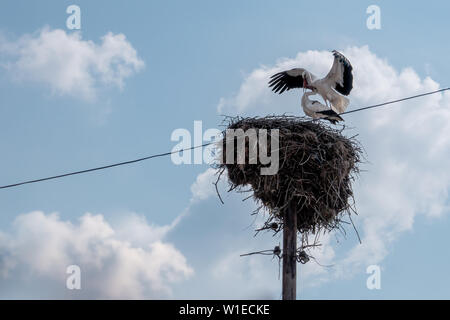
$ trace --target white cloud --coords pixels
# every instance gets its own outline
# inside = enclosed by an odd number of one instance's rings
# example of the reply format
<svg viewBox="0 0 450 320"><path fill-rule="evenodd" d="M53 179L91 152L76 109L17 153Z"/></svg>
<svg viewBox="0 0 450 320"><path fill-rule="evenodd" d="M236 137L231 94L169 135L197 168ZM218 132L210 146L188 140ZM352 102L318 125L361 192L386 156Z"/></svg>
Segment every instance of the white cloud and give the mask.
<svg viewBox="0 0 450 320"><path fill-rule="evenodd" d="M108 299L125 298L173 298L172 286L195 275L194 270L187 262L185 256L171 244L164 241L168 234L175 229L182 220L188 216L193 205L210 197L215 194L214 182L216 178L214 169L210 168L199 175L191 187L192 194L188 207L169 224L165 225L150 224L144 216L133 213L128 214L108 223L103 216L87 213L80 217L78 224L62 220L58 213L46 214L40 211L20 215L14 220L12 232L0 232L0 298L10 298L13 291L7 284L12 284L16 289L24 293L26 298L82 298L93 299L104 298ZM77 294L66 289L66 267L73 264L80 266L82 275L82 290ZM20 287L24 279L31 283L31 287ZM46 287L45 291L35 291L43 282ZM15 293L20 299L23 293Z"/></svg>
<svg viewBox="0 0 450 320"><path fill-rule="evenodd" d="M253 251L248 247L244 247L240 246L239 251L233 250L226 254L220 256L211 267L209 275L214 282L215 286L218 290L214 293L214 298L219 299L278 299L278 290L273 290L279 286L278 281L278 258L271 259L269 256L262 256L240 257L240 253Z"/></svg>
<svg viewBox="0 0 450 320"><path fill-rule="evenodd" d="M62 297L61 292L68 294L65 286L67 265L80 265L82 278L82 288L78 297L89 298L166 298L171 296L171 284L185 279L193 275L193 270L187 263L185 258L172 244L164 242L163 238L170 228L166 226L161 227L148 225L144 219L132 214L128 222L115 228L105 221L102 215L84 214L77 224L61 220L57 213L47 214L37 211L18 216L14 223L12 232L0 234L0 295L8 298L9 292L2 292L2 282L12 281L19 284L24 277L32 281L46 280L46 288L51 283L60 289L45 293L54 298Z"/></svg>
<svg viewBox="0 0 450 320"><path fill-rule="evenodd" d="M359 214L355 219L362 237L362 245L357 244L343 255L338 256L330 246L335 246L328 236L324 238L323 253L314 252L322 263L336 265L325 272L305 271L311 282L352 274L352 272L364 272L367 265L381 262L389 253L391 244L404 232L413 228L416 216L421 214L435 219L448 211L448 192L450 185L450 172L447 167L450 154L450 93L446 92L383 107L379 109L369 110L345 116L347 126L354 128L347 133L351 135L358 134L367 152L369 164L363 165L368 172L362 172L360 178L354 185L357 207ZM262 115L273 113L279 114L287 112L302 115L300 104L301 92L293 90L280 96L272 93L267 85L270 76L278 71L295 67L304 66L320 77L325 75L332 63L332 55L325 51L308 51L298 53L294 59L280 59L272 66L263 66L250 72L243 81L236 95L220 99L218 109L219 113ZM439 84L429 77L422 78L411 68L397 69L371 52L367 46L346 48L343 52L350 60L354 68L354 89L350 95L351 103L350 109L435 90L439 88ZM312 264L304 268L318 267Z"/></svg>
<svg viewBox="0 0 450 320"><path fill-rule="evenodd" d="M216 193L215 191L215 187L213 184L217 179L216 170L212 168L209 168L197 176L196 181L191 185L191 189L192 197L191 201L196 201L205 200Z"/></svg>
<svg viewBox="0 0 450 320"><path fill-rule="evenodd" d="M60 95L67 95L89 100L95 99L98 90L105 86L112 86L123 88L125 79L144 67L144 63L138 56L136 51L123 34L114 34L110 32L103 36L100 45L88 40L82 40L80 32L68 33L60 29L51 29L47 27L32 35L25 35L14 41L8 41L4 39L0 39L1 64L11 75L17 81L28 81L43 84L51 89L52 93Z"/></svg>

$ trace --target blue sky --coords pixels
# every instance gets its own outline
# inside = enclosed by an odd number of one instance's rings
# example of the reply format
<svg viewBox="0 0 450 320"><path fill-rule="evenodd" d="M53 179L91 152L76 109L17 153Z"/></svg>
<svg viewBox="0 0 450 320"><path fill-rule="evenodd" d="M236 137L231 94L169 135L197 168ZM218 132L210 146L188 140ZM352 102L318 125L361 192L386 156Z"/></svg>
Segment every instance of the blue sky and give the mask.
<svg viewBox="0 0 450 320"><path fill-rule="evenodd" d="M301 114L298 95L292 94L258 108L259 96L253 102L256 106L235 107L235 97L246 92L241 85L252 82L252 72L280 67L282 58L307 62L308 55L296 56L309 50L323 52L338 49L360 61L360 70L366 56L374 57L399 72L409 67L420 80L415 92L434 87L425 81L428 77L442 87L448 86L450 43L446 42L450 4L442 2L398 1L348 1L344 4L334 1L309 2L305 1L214 1L172 2L140 1L78 1L81 11L81 31L66 29L66 9L73 1L3 1L0 13L0 151L0 185L131 159L171 150L176 143L169 138L175 129L184 128L193 132L194 120L202 120L204 129L217 128L222 120L218 107L220 101L225 101L227 114L236 114L238 109L250 114L291 112ZM91 264L76 261L82 254L68 253L72 264L80 264L86 279L79 293L65 289L65 271L39 269L30 262L19 258L9 274L0 280L0 298L96 297L181 298L279 298L280 285L277 263L265 257L238 258L246 250L266 249L281 240L267 235L253 238L251 213L254 207L251 200L243 203L240 195L225 195L225 206L210 191L211 185L198 178L207 169L207 165L176 165L168 157L119 168L0 191L0 240L20 246L20 228L26 223L16 218L37 211L47 216L57 211L60 223L70 221L74 226L85 213L102 216L120 240L134 248L146 248L145 237L132 240L123 228L129 216L144 218L149 226L170 226L179 216L181 220L157 241L176 250L177 266L169 258L166 266L181 278L156 285L150 274L142 281L153 289L133 292L133 286L116 284L117 295L109 295L106 283L89 283ZM317 265L310 265L310 284L301 289L299 298L350 299L449 298L447 231L450 226L446 197L448 184L438 181L436 188L442 195L438 214L426 215L436 200L428 194L414 206L405 202L405 211L411 212L407 226L382 226L392 240L387 242L382 255L374 260L382 268L382 290L367 290L365 269L371 258L352 266L348 277L328 272L316 274ZM84 70L96 81L92 87L81 82L63 92L57 82L45 80L40 69L32 69L14 64L25 54L13 46L28 41L58 29L70 37L77 33L78 45L89 41L100 50L103 36L123 34L127 39L117 40L142 63L130 66L130 75L113 77L123 80L123 87L101 80L101 71ZM374 174L409 165L416 172L431 170L427 156L416 161L414 152L401 154L401 148L414 148L414 140L405 121L404 131L389 131L384 125L396 126L409 105L402 105L386 120L375 112L348 118L352 133L360 133L371 163L367 168ZM366 73L364 85L380 87L382 94L366 98L357 90L352 106L379 102L399 94L410 94L402 85L409 83L409 74L399 75L393 87L381 85L387 78L376 78ZM357 246L357 239L350 231L348 238L337 243L333 235L325 245L333 247L336 264ZM447 139L434 149L422 136L417 143L445 172L448 167L432 152L438 150L443 158ZM381 8L381 30L368 30L366 8L375 3ZM355 188L363 202L373 181L363 173ZM356 205L361 209L356 219L364 235L366 228L365 212L377 210L367 202ZM417 133L448 132L443 116L433 122L434 128L420 127ZM421 196L440 174L436 167L421 184ZM384 181L397 187L399 198L415 187L409 184L400 190L393 181ZM95 91L95 98L83 96L80 86ZM196 194L195 180L204 189L208 196ZM444 98L439 110L446 117L448 104ZM392 162L380 155L398 151ZM87 55L94 66L104 58ZM397 211L386 209L390 221ZM0 245L0 256L10 252ZM348 273L342 261L341 272ZM352 49L366 46L368 51ZM319 60L315 70L322 68ZM38 225L26 226L40 230Z"/></svg>

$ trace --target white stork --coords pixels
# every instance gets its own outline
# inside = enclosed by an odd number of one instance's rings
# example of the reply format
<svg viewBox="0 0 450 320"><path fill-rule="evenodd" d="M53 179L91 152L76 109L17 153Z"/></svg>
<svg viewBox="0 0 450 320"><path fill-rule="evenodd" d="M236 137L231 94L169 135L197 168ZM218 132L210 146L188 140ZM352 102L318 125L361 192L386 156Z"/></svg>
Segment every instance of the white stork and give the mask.
<svg viewBox="0 0 450 320"><path fill-rule="evenodd" d="M334 124L339 121L343 121L343 119L334 111L318 101L309 99L309 95L314 95L317 93L313 91L309 91L304 93L301 100L301 104L305 114L309 116L314 119L325 119L329 121Z"/></svg>
<svg viewBox="0 0 450 320"><path fill-rule="evenodd" d="M310 89L317 92L324 100L326 105L330 102L332 109L337 113L344 113L350 101L345 97L352 91L353 83L352 67L348 59L337 51L332 51L334 57L334 61L330 71L324 78L319 79L307 70L302 68L296 68L274 74L269 82L269 87L276 93L280 94L287 90L295 88L301 88Z"/></svg>

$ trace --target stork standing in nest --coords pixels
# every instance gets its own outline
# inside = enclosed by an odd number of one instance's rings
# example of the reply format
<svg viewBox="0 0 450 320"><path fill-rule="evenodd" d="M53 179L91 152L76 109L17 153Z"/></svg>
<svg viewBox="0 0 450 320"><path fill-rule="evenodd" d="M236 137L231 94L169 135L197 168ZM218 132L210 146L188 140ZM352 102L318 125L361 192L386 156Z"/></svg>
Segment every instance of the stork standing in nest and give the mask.
<svg viewBox="0 0 450 320"><path fill-rule="evenodd" d="M352 67L348 59L338 51L333 50L334 61L330 71L324 78L319 79L306 69L300 68L296 68L274 74L269 82L269 85L275 93L281 94L285 91L296 88L310 89L313 92L308 92L305 102L306 104L309 95L317 93L323 98L325 105L329 110L334 112L333 116L338 115L344 112L349 104L349 99L345 97L350 93L353 87L353 82ZM310 102L310 106L313 106L314 102ZM304 110L306 106L302 103ZM311 115L305 111L306 115ZM322 115L325 110L322 110ZM341 121L343 119L339 117Z"/></svg>
<svg viewBox="0 0 450 320"><path fill-rule="evenodd" d="M335 125L338 121L344 121L336 112L325 105L316 100L310 100L309 97L310 95L314 95L317 93L313 91L309 91L304 93L301 100L301 103L304 113L314 119L325 119L329 121Z"/></svg>

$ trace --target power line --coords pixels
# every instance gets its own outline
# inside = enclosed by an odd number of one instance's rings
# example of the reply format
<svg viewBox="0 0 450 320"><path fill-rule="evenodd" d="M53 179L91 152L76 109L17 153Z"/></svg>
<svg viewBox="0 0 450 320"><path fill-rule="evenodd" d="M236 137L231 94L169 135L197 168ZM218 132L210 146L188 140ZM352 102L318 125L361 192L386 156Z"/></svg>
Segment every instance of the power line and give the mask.
<svg viewBox="0 0 450 320"><path fill-rule="evenodd" d="M373 108L376 108L382 106L399 102L416 98L433 94L441 92L448 90L450 90L450 86L446 88L434 91L416 95L396 100L394 100L378 104L360 108L348 111L341 113L338 115L342 115L356 112Z"/></svg>
<svg viewBox="0 0 450 320"><path fill-rule="evenodd" d="M91 172L110 168L134 163L143 161L154 158L161 157L177 153L195 149L207 146L212 144L215 142L212 142L201 145L195 146L190 148L182 149L174 151L148 156L133 160L126 161L98 167L77 171L43 178L32 180L25 181L4 186L0 186L0 189L3 189L15 187L27 184L35 183L55 179Z"/></svg>
<svg viewBox="0 0 450 320"><path fill-rule="evenodd" d="M25 181L8 185L0 186L0 189L10 188L28 184L36 183L49 180L61 178L69 176L81 174L110 168L130 164L147 160L154 158L161 157L177 153L191 150L211 145L216 142L208 143L192 147L169 152L152 155L136 159L93 168L77 171L67 173L43 178L32 180ZM384 103L377 104L352 110L341 113L339 115L347 114L378 107L399 102L416 98L437 93L445 91L450 89L450 87L443 89L416 95L396 100L389 101Z"/></svg>

